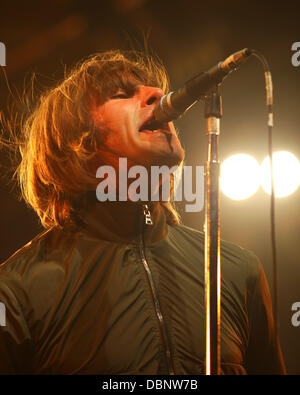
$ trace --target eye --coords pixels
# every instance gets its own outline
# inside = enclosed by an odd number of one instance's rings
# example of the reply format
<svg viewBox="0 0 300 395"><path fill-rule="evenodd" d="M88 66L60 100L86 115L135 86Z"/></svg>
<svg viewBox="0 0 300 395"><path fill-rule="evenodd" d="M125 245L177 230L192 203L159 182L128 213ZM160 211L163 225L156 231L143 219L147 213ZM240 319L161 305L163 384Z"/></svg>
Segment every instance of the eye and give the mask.
<svg viewBox="0 0 300 395"><path fill-rule="evenodd" d="M130 95L124 92L117 92L117 93L111 96L111 99L126 99L130 97Z"/></svg>

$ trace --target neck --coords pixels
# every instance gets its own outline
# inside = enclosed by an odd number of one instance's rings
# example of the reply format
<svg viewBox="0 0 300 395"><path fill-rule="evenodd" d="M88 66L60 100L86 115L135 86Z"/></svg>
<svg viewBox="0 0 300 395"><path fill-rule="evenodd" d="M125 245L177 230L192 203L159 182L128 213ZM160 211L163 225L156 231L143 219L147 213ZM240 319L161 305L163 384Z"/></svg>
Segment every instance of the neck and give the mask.
<svg viewBox="0 0 300 395"><path fill-rule="evenodd" d="M145 241L152 242L158 241L165 236L167 230L166 219L164 210L159 202L134 202L130 201L120 202L100 202L96 200L96 195L93 200L89 205L84 214L84 221L86 230L93 235L102 239L117 242L135 242L142 232L143 233ZM152 224L146 224L147 214L151 216ZM148 207L149 213L145 213L145 206Z"/></svg>

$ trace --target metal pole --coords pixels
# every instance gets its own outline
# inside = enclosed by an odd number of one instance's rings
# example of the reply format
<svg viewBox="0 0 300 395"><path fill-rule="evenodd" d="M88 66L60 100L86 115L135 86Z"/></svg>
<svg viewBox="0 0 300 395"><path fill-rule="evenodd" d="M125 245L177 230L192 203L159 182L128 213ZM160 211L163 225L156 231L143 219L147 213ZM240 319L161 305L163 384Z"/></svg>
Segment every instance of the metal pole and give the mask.
<svg viewBox="0 0 300 395"><path fill-rule="evenodd" d="M222 115L222 107L219 86L217 86L211 94L205 98L206 133L208 137L208 144L205 183L205 277L205 295L206 317L206 375L221 375L220 321L221 323L221 278L220 255L220 195L219 186L220 166L218 148L220 129L220 119Z"/></svg>

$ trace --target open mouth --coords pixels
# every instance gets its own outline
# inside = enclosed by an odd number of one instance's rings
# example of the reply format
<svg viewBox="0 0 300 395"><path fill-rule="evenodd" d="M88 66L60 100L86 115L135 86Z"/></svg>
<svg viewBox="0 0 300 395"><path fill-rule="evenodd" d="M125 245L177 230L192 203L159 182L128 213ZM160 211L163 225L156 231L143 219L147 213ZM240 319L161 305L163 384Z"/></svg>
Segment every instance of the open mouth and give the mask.
<svg viewBox="0 0 300 395"><path fill-rule="evenodd" d="M169 131L169 127L168 123L164 122L166 123L159 122L152 119L149 119L151 120L147 120L139 129L139 132L149 132L154 133L160 130L162 130Z"/></svg>

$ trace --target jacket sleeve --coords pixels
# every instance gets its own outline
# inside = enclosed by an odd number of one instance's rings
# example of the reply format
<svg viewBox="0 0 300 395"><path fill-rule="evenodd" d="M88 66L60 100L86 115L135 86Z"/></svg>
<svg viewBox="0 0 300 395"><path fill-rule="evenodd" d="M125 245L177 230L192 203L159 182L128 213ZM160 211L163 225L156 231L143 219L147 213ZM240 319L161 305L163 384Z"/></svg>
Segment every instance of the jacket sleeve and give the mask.
<svg viewBox="0 0 300 395"><path fill-rule="evenodd" d="M0 292L1 312L0 339L0 374L28 374L32 373L32 343L30 333L26 321L24 311L26 311L26 295L20 286L20 282L12 277L10 273L6 273L0 270Z"/></svg>
<svg viewBox="0 0 300 395"><path fill-rule="evenodd" d="M271 298L268 285L264 271L260 262L257 263L248 280L247 295L247 303L249 322L249 340L246 358L246 369L248 374L284 374L286 373L283 359L279 342L276 338L275 332Z"/></svg>

